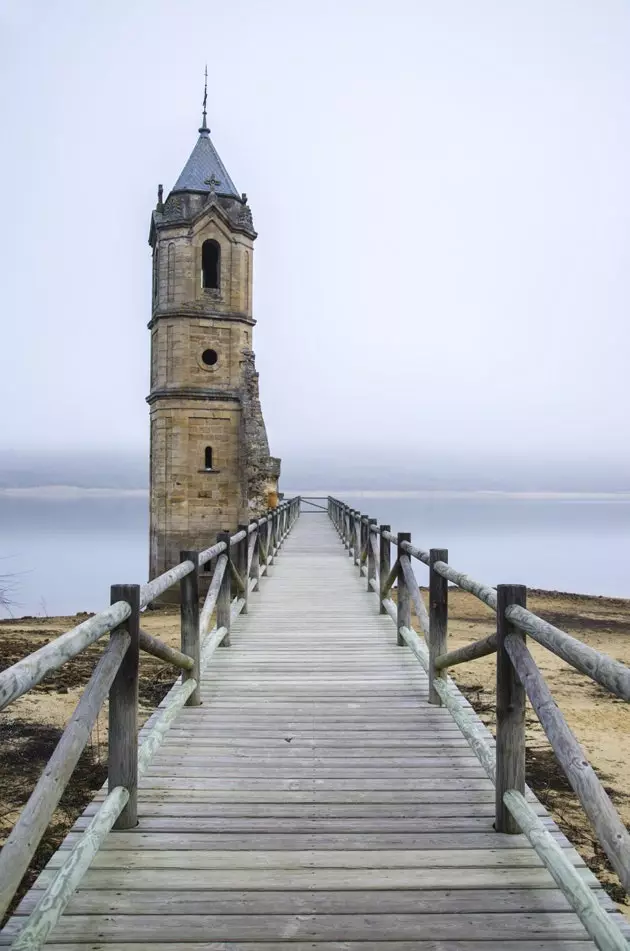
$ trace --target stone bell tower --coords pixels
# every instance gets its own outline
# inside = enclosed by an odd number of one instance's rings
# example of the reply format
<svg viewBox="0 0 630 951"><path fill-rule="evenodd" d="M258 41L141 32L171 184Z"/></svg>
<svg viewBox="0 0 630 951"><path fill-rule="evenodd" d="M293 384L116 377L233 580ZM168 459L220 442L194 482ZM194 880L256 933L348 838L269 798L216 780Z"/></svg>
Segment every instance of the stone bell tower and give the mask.
<svg viewBox="0 0 630 951"><path fill-rule="evenodd" d="M281 460L271 458L258 395L258 380L252 351L254 320L252 316L253 245L256 235L246 195L239 195L212 142L206 119L206 96L204 92L203 120L196 145L166 202L160 185L157 205L152 215L149 240L153 253L153 282L151 332L150 455L150 578L178 563L181 549L203 549L214 543L218 530L233 530L275 502Z"/></svg>

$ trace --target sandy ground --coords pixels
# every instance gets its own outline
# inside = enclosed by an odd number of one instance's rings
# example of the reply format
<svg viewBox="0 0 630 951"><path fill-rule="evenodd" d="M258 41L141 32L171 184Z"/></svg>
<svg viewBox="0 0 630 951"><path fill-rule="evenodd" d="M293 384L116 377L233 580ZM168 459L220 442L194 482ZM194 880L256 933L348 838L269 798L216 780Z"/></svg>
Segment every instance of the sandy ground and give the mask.
<svg viewBox="0 0 630 951"><path fill-rule="evenodd" d="M4 712L0 724L0 844L4 841L35 784L77 702L102 647L98 644L49 677ZM627 825L630 821L630 708L530 640L529 646L563 712ZM622 909L630 918L630 905L603 852L596 843L581 808L557 764L533 711L528 707L527 780L615 900L624 904ZM529 591L529 607L559 627L630 666L630 602L625 600ZM106 777L107 745L107 711L105 707L73 778L70 790L63 798L22 886L25 892L82 810ZM80 614L75 617L27 618L0 621L0 669L4 669L89 616ZM493 615L480 601L462 591L449 589L449 648L457 647L493 632ZM453 669L452 675L490 729L495 730L495 659L491 656ZM177 677L175 670L143 653L141 663L140 706L141 718L144 722ZM173 646L179 646L179 609L162 609L144 613L142 627Z"/></svg>

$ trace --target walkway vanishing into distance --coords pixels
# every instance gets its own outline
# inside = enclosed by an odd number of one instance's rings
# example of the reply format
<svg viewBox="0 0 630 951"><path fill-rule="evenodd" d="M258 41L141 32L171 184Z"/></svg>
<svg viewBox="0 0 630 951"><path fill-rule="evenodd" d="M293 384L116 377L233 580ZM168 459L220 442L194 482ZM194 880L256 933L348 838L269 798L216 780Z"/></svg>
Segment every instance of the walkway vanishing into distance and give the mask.
<svg viewBox="0 0 630 951"><path fill-rule="evenodd" d="M81 947L97 951L147 951L152 948L256 951L289 946L296 951L483 951L584 951L596 947L524 836L494 832L495 788L446 708L427 704L428 680L411 649L396 646L396 632L388 615L378 615L378 605L325 514L299 518L274 564L231 629L231 648L216 650L201 682L202 706L182 708L139 786L139 825L133 831L111 832L46 944L55 951ZM104 790L80 819L0 937L8 945L104 797ZM537 804L536 810L607 909L614 907L572 847Z"/></svg>

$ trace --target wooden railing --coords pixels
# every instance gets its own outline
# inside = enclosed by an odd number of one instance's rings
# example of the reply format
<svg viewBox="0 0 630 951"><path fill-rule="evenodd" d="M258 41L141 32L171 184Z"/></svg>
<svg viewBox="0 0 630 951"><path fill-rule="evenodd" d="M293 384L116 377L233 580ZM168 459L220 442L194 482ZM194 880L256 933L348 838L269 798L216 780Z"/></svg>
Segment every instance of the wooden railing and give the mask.
<svg viewBox="0 0 630 951"><path fill-rule="evenodd" d="M109 699L108 794L69 857L45 892L12 947L18 951L40 947L54 926L110 829L129 829L137 824L138 779L145 773L166 732L181 707L200 704L199 686L203 672L217 646L229 647L231 624L240 613L247 613L249 594L256 589L301 511L299 497L282 503L259 520L238 527L236 534L220 533L216 544L200 552L182 551L180 563L145 585L114 585L111 589L111 606L0 673L0 711L110 631L111 637L51 757L0 854L0 920L10 904L87 743L105 699ZM138 735L138 693L140 649L182 670L181 681L173 687L139 746ZM181 650L174 649L141 629L141 611L177 582L180 586ZM213 575L203 606L200 608L198 568L214 561ZM208 629L216 608L216 626Z"/></svg>
<svg viewBox="0 0 630 951"><path fill-rule="evenodd" d="M525 586L506 584L490 587L449 566L447 549L423 550L411 544L410 533L392 533L390 525L382 525L339 500L328 497L328 513L361 576L366 577L368 590L377 593L380 612L388 614L396 625L397 644L410 647L429 677L429 702L448 708L495 787L495 830L509 834L524 833L601 950L629 951L627 941L587 886L525 798L525 702L528 697L557 758L586 813L596 835L626 891L630 891L630 835L577 740L554 701L542 673L526 644L526 634L619 698L630 701L630 669L557 628L527 609ZM472 715L453 681L445 675L448 667L496 653L496 744L478 719ZM448 651L448 582L476 596L496 614L496 633L453 651ZM429 607L427 611L410 560L418 560L429 568ZM424 639L411 627L411 604L413 604ZM398 586L396 602L389 596L394 584ZM392 546L396 557L392 566Z"/></svg>

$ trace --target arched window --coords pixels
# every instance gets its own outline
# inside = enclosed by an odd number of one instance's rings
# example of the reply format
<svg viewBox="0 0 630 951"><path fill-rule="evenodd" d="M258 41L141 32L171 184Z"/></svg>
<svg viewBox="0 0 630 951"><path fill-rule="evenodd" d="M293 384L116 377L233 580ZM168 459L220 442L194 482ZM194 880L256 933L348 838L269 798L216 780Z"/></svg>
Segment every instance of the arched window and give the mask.
<svg viewBox="0 0 630 951"><path fill-rule="evenodd" d="M212 289L219 289L220 285L220 246L217 241L211 239L205 241L202 246L202 287Z"/></svg>
<svg viewBox="0 0 630 951"><path fill-rule="evenodd" d="M211 447L205 447L205 469L210 470L212 469L212 461L213 463L212 455L213 455Z"/></svg>

